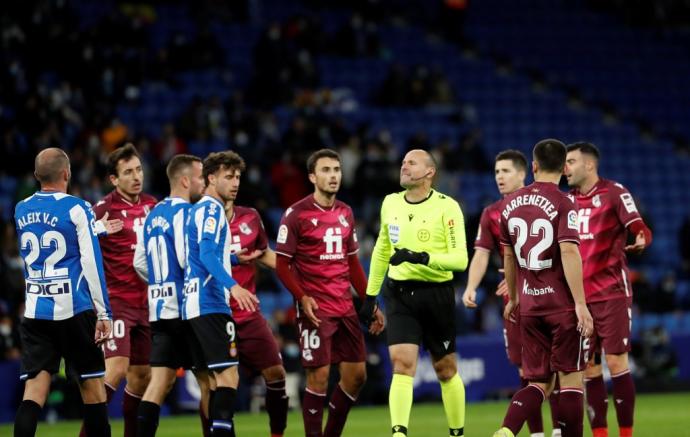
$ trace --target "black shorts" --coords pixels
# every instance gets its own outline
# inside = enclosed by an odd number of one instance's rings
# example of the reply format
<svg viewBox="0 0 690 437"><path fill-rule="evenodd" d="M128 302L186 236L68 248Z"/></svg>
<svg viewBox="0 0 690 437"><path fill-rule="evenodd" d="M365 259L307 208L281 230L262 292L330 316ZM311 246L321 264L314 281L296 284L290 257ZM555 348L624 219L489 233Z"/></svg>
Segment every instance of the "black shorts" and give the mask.
<svg viewBox="0 0 690 437"><path fill-rule="evenodd" d="M226 314L214 313L199 316L188 320L199 343L208 369L213 371L220 372L226 368L238 365L238 349L237 345L238 339L236 326L234 321L230 315Z"/></svg>
<svg viewBox="0 0 690 437"><path fill-rule="evenodd" d="M418 345L423 344L435 359L439 359L450 353L454 353L456 349L455 340L456 333L455 296L451 282L435 283L412 281L395 281L387 277L384 283L383 291L387 324L387 340L389 345L409 343Z"/></svg>
<svg viewBox="0 0 690 437"><path fill-rule="evenodd" d="M177 319L164 319L155 322L151 322L152 342L152 346L150 358L150 365L153 367L165 367L173 369L177 369L181 367L185 369L203 370L206 366L200 344L193 332L191 327L188 321Z"/></svg>
<svg viewBox="0 0 690 437"><path fill-rule="evenodd" d="M97 317L93 311L84 311L68 319L56 321L25 318L20 326L20 333L22 344L21 366L20 379L24 380L33 378L41 371L45 370L52 374L57 373L59 369L61 358L65 359L67 375L77 382L86 379L103 377L105 373L105 365L103 351L94 343L95 328Z"/></svg>

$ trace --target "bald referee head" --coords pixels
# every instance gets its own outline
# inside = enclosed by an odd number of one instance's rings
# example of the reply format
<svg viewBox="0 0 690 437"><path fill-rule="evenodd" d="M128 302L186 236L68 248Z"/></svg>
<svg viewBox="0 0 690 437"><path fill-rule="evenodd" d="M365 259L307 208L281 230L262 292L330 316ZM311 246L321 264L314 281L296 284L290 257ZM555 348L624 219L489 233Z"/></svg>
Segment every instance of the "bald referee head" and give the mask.
<svg viewBox="0 0 690 437"><path fill-rule="evenodd" d="M66 192L71 175L69 158L63 150L58 148L47 148L38 153L35 159L35 167L34 176L39 181L42 190L48 190Z"/></svg>
<svg viewBox="0 0 690 437"><path fill-rule="evenodd" d="M407 153L403 159L400 171L400 183L401 187L410 190L418 187L426 191L430 188L436 173L437 167L435 159L431 153L422 149L413 149Z"/></svg>

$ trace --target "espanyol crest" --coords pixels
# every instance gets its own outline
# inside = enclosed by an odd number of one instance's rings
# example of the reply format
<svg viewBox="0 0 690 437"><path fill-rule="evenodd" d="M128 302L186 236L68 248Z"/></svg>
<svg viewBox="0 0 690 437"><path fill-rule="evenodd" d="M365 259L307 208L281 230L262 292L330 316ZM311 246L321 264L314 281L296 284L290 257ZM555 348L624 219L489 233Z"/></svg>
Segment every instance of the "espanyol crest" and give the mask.
<svg viewBox="0 0 690 437"><path fill-rule="evenodd" d="M249 227L247 223L243 222L239 225L239 231L246 235L250 235L252 232L251 228Z"/></svg>
<svg viewBox="0 0 690 437"><path fill-rule="evenodd" d="M388 227L388 232L391 243L396 244L398 243L400 234L400 229L398 225L396 224L389 224Z"/></svg>
<svg viewBox="0 0 690 437"><path fill-rule="evenodd" d="M345 217L341 214L340 214L338 218L339 222L345 227L349 227L349 225Z"/></svg>

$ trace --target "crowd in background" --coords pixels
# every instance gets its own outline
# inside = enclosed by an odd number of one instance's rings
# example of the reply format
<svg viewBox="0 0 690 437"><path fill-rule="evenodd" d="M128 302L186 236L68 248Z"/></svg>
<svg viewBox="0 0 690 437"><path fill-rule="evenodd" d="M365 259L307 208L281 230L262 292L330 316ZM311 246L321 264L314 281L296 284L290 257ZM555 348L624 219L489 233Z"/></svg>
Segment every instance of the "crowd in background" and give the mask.
<svg viewBox="0 0 690 437"><path fill-rule="evenodd" d="M315 58L326 53L350 57L386 57L386 50L377 27L391 12L379 1L340 2L353 9L352 18L333 34L325 34L316 18L300 15L281 23L268 23L253 52L252 74L245 89L235 89L228 99L195 97L181 112L181 116L164 126L158 136L145 136L117 118L115 109L120 102L135 101L145 80L160 81L177 88L176 73L223 64L219 43L207 25L211 16L230 21L252 20L251 2L229 2L200 2L194 13L201 30L192 38L177 33L159 50L149 48L148 23L153 19L152 6L123 4L91 26L83 28L69 2L42 0L35 2L9 2L0 13L0 190L11 200L0 205L0 359L15 359L20 351L16 326L24 308L23 266L19 255L12 217L14 203L33 193L37 186L33 178L33 158L40 149L54 146L67 148L72 164L71 193L95 203L110 190L105 173L105 156L116 147L131 140L145 158L145 190L162 199L168 189L164 168L173 154L207 152L209 143L221 143L241 154L248 163L237 203L256 207L264 218L269 236L276 234L269 211L283 209L311 192L304 161L310 152L326 146L338 150L342 158L343 182L339 197L352 205L357 216L363 257L367 258L377 234L377 214L382 196L398 189L400 151L420 147L431 149L441 166L438 187L461 199L463 192L457 192L457 180L464 172L492 172L494 159L482 150L482 129L474 126L459 138L431 144L423 131L409 137L404 145L394 144L389 132L363 122L353 126L337 115L334 105L356 105L345 92L322 87ZM460 107L456 94L442 72L423 64L410 68L393 64L372 99L380 106L407 107L446 106L452 108ZM492 293L499 281L498 273L490 273L485 282L485 304L471 317L459 306L459 328L462 334L499 330L501 301ZM657 285L638 273L634 285L638 309L647 312L674 311L675 275L670 275ZM276 333L282 339L288 372L298 367L290 311L280 311L272 317ZM690 217L680 230L682 268L690 275ZM291 105L298 110L282 131L273 108L280 105ZM463 44L462 31L426 16L428 23L437 23L446 37ZM272 275L261 274L258 290L280 290ZM478 216L468 216L466 228L470 249L478 224ZM448 11L458 24L464 12L461 8ZM651 344L663 343L663 335L650 333ZM464 123L464 116L458 112L457 123Z"/></svg>

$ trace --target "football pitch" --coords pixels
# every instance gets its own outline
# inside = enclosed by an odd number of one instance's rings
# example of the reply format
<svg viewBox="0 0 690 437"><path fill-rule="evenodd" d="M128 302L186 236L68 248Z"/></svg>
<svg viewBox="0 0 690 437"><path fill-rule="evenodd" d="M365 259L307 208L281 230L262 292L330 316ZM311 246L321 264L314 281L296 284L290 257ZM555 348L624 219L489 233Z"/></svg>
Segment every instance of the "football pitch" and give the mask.
<svg viewBox="0 0 690 437"><path fill-rule="evenodd" d="M643 395L637 397L635 431L635 437L673 437L690 436L690 392L681 394ZM390 435L388 409L382 405L375 407L355 407L351 412L343 436L348 437L384 437ZM465 436L490 436L499 427L507 405L507 401L468 404L465 432ZM408 437L421 436L425 437L448 436L448 431L442 405L438 403L422 403L413 406L410 422ZM198 416L162 417L157 435L163 437L184 437L200 435ZM269 435L266 413L256 414L243 413L236 415L237 435L241 437L265 437ZM52 437L77 437L79 429L79 422L62 422L51 425L40 422L37 435ZM297 437L304 436L300 412L291 412L288 421L288 426L285 437ZM608 414L610 437L618 436L614 407L610 405ZM551 424L548 407L544 407L543 413L546 436L550 436ZM112 422L112 433L114 437L122 435L122 420ZM12 426L3 424L0 428L0 436L12 436ZM519 436L530 436L525 426ZM591 436L587 424L584 436Z"/></svg>

